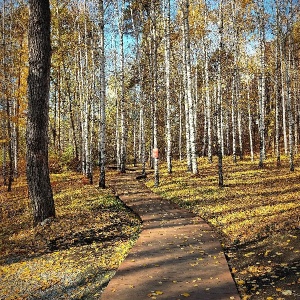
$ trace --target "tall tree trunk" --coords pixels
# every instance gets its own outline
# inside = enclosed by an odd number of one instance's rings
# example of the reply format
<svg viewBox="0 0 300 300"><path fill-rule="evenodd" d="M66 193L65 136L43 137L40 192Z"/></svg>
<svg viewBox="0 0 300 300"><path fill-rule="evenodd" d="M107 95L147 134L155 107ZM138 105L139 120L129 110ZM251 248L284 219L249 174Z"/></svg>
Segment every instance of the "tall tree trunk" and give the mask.
<svg viewBox="0 0 300 300"><path fill-rule="evenodd" d="M72 98L72 94L70 84L70 79L68 76L68 71L67 73L65 62L63 64L64 75L66 78L67 91L68 99L68 110L71 126L73 143L74 147L75 155L75 159L77 163L79 160L79 156L78 143L76 135L76 129L74 117L73 107L72 102L73 104ZM73 97L74 101L75 101L75 96Z"/></svg>
<svg viewBox="0 0 300 300"><path fill-rule="evenodd" d="M145 177L146 175L146 155L145 150L146 152L145 137L144 112L145 108L144 99L142 91L143 85L143 79L140 60L139 30L136 25L135 23L132 5L130 8L133 28L134 33L136 41L136 60L138 63L138 84L136 89L137 97L137 101L139 104L139 137L138 158L142 165L142 176ZM141 13L139 10L139 14L141 18Z"/></svg>
<svg viewBox="0 0 300 300"><path fill-rule="evenodd" d="M252 127L252 115L250 101L250 87L248 87L247 95L248 101L248 122L249 140L250 154L251 160L253 163L254 159L253 140Z"/></svg>
<svg viewBox="0 0 300 300"><path fill-rule="evenodd" d="M145 136L144 113L144 106L143 99L141 99L140 110L140 157L142 165L142 176L145 176L146 174L146 151Z"/></svg>
<svg viewBox="0 0 300 300"><path fill-rule="evenodd" d="M266 157L265 142L265 113L266 91L266 80L265 76L266 71L265 60L265 27L264 4L263 0L258 0L258 14L259 32L260 64L259 89L259 125L260 147L260 151L259 166L261 169L264 165L264 161Z"/></svg>
<svg viewBox="0 0 300 300"><path fill-rule="evenodd" d="M153 55L153 109L153 163L154 167L155 187L159 186L159 180L158 149L158 134L157 113L158 91L158 76L157 53L158 46L157 41L157 33L156 14L157 10L155 5L154 0L151 0L152 20L152 33Z"/></svg>
<svg viewBox="0 0 300 300"><path fill-rule="evenodd" d="M186 58L186 52L185 39L183 42L183 66L184 64L183 71L183 88L182 90L184 102L185 118L185 126L186 146L186 153L187 167L187 171L190 172L192 171L192 164L191 151L190 138L189 113L190 113L189 108L188 98L187 91L187 74L186 65L187 67ZM185 26L183 26L183 35L185 35Z"/></svg>
<svg viewBox="0 0 300 300"><path fill-rule="evenodd" d="M186 79L186 92L188 112L188 123L187 123L189 130L189 146L191 154L190 153L191 161L191 170L193 174L198 174L197 156L196 145L196 138L195 119L194 121L195 115L195 107L192 95L191 65L190 35L189 30L189 0L184 0L183 7L183 13L184 33L183 37L184 41L185 63Z"/></svg>
<svg viewBox="0 0 300 300"><path fill-rule="evenodd" d="M117 71L117 53L118 52L114 51L114 74L113 78L114 82L114 87L115 103L116 110L115 117L115 146L116 166L119 171L121 167L121 154L120 135L120 102L118 98L118 88L117 84L118 80ZM116 49L116 41L114 37L113 36L115 47Z"/></svg>
<svg viewBox="0 0 300 300"><path fill-rule="evenodd" d="M286 94L285 87L286 89L285 82L285 76L284 65L285 64L281 63L281 88L282 108L282 125L283 135L284 147L284 151L287 156L288 152L288 147L287 128L286 123L287 125L286 116ZM280 43L280 61L283 62L284 60L283 48L282 41Z"/></svg>
<svg viewBox="0 0 300 300"><path fill-rule="evenodd" d="M232 97L231 107L232 125L232 152L233 162L235 163L237 162L236 151L236 106L237 106L235 90L235 82L236 78L235 73L233 77L232 88L232 92L231 99Z"/></svg>
<svg viewBox="0 0 300 300"><path fill-rule="evenodd" d="M7 184L7 189L9 193L12 189L13 175L13 161L12 136L11 107L11 102L9 93L9 89L8 85L10 81L8 72L9 66L7 61L7 57L10 50L7 46L11 43L6 41L6 33L5 29L6 19L5 17L6 13L6 1L3 1L2 22L2 26L3 30L2 34L3 50L3 55L2 59L3 67L3 106L5 109L5 136L7 141L4 146L3 157L3 165L4 184ZM11 25L8 40L11 40ZM7 158L6 156L8 153L8 165L6 162Z"/></svg>
<svg viewBox="0 0 300 300"><path fill-rule="evenodd" d="M14 175L13 168L13 146L12 131L11 112L11 102L7 97L6 102L6 108L7 128L8 148L8 160L9 158L8 165L8 189L7 187L8 192L11 192L12 190L13 176Z"/></svg>
<svg viewBox="0 0 300 300"><path fill-rule="evenodd" d="M121 90L120 109L121 121L120 119L121 135L121 147L120 160L121 158L120 165L120 172L125 174L126 170L126 156L127 156L126 152L127 132L126 125L126 121L125 94L125 76L124 71L125 73L124 65L125 61L124 54L124 18L125 2L126 1L122 0L121 5L122 5L121 9L119 25L120 44L120 48L121 54L120 52L121 59L120 57L121 65Z"/></svg>
<svg viewBox="0 0 300 300"><path fill-rule="evenodd" d="M49 0L29 0L29 30L28 34L29 52L28 101L27 141L27 175L29 194L33 210L33 217L35 225L50 217L55 217L55 209L50 181L48 162L48 133L49 111L49 95L50 73L51 50L50 35L50 9Z"/></svg>
<svg viewBox="0 0 300 300"><path fill-rule="evenodd" d="M164 7L165 13L165 21L164 25L165 33L165 79L166 101L166 135L167 151L166 151L168 174L172 173L172 147L171 124L171 114L170 95L171 97L170 88L170 0L164 0L165 2L165 9Z"/></svg>
<svg viewBox="0 0 300 300"><path fill-rule="evenodd" d="M210 94L209 83L209 69L208 48L208 44L207 37L205 34L203 38L204 58L204 66L205 88L205 104L206 110L207 132L207 152L208 160L211 164L212 162L212 127L211 106ZM208 11L207 5L205 0L205 10L204 15L205 25L205 29L207 26L207 9Z"/></svg>
<svg viewBox="0 0 300 300"><path fill-rule="evenodd" d="M238 121L237 119L238 125L238 132L239 148L239 152L240 160L243 160L243 155L244 157L243 150L243 128L242 119L243 119L241 110L242 109L238 108Z"/></svg>
<svg viewBox="0 0 300 300"><path fill-rule="evenodd" d="M104 13L103 0L99 0L98 6L99 12L99 38L100 38L99 42L100 66L100 122L99 126L100 132L99 145L100 143L99 150L99 161L100 167L99 188L106 188L105 176L106 154L106 114L105 110L106 106L105 95L105 55L104 32Z"/></svg>
<svg viewBox="0 0 300 300"><path fill-rule="evenodd" d="M84 46L85 55L84 56L84 83L85 83L83 91L84 91L84 115L83 113L84 121L84 145L86 161L86 167L85 174L89 180L90 184L94 183L93 182L93 170L91 154L92 149L91 142L91 129L92 125L91 114L92 104L90 94L91 96L90 87L91 84L90 79L90 74L91 70L89 65L89 61L88 42L89 42L87 25L87 9L86 0L84 0Z"/></svg>
<svg viewBox="0 0 300 300"><path fill-rule="evenodd" d="M278 0L276 0L276 60L275 81L275 147L276 163L278 168L281 164L280 149L280 121L279 117L280 111L280 97L281 93L280 84L281 75L280 68L281 70L280 51L280 36L281 36L280 32L281 32L279 28L280 24L279 5Z"/></svg>
<svg viewBox="0 0 300 300"><path fill-rule="evenodd" d="M183 119L182 108L182 88L180 85L179 92L178 100L179 110L179 131L178 142L179 160L181 161L183 156L182 153L182 138L183 128L183 124L182 117Z"/></svg>
<svg viewBox="0 0 300 300"><path fill-rule="evenodd" d="M294 125L293 112L292 107L293 109L292 100L292 78L291 74L292 62L291 63L292 59L291 39L290 32L287 33L289 34L288 41L287 58L285 62L286 70L286 76L287 98L287 109L288 121L289 151L289 155L290 171L294 171Z"/></svg>
<svg viewBox="0 0 300 300"><path fill-rule="evenodd" d="M219 7L218 27L219 33L218 57L218 66L217 89L217 112L216 110L217 116L217 141L218 161L218 169L219 187L223 187L224 184L223 179L223 161L222 138L222 97L222 62L223 40L223 0L220 0Z"/></svg>

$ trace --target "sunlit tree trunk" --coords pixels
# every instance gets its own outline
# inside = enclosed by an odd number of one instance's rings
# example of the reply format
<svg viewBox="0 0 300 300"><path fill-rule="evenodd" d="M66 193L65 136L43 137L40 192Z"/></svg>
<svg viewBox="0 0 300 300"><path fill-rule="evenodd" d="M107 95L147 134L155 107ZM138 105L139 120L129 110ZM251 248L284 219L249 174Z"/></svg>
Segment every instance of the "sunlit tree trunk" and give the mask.
<svg viewBox="0 0 300 300"><path fill-rule="evenodd" d="M241 109L239 107L238 110L238 133L239 147L239 151L240 159L242 160L244 155L243 151L243 126L242 122L243 118Z"/></svg>
<svg viewBox="0 0 300 300"><path fill-rule="evenodd" d="M165 13L165 21L164 25L165 35L165 80L166 102L166 141L167 145L166 150L167 163L168 173L172 173L172 148L171 125L171 110L170 99L171 95L170 90L170 0L164 0L165 8L164 7Z"/></svg>
<svg viewBox="0 0 300 300"><path fill-rule="evenodd" d="M260 147L260 151L259 166L261 169L264 165L264 161L266 157L265 142L265 113L266 91L266 77L265 48L265 17L264 4L263 0L257 0L258 8L258 19L259 41L259 49L260 69L259 80L258 84L259 96L259 127Z"/></svg>
<svg viewBox="0 0 300 300"><path fill-rule="evenodd" d="M84 11L85 15L84 24L84 49L85 53L84 58L85 63L84 66L84 80L85 84L84 89L84 127L85 131L84 136L84 141L86 160L86 173L85 173L91 184L93 183L93 170L91 153L92 149L91 140L91 129L93 125L93 121L91 117L92 109L91 96L91 92L90 88L91 86L91 82L90 78L92 70L89 64L89 56L88 45L89 41L87 23L87 5L86 0L84 0Z"/></svg>
<svg viewBox="0 0 300 300"><path fill-rule="evenodd" d="M146 175L146 155L145 150L146 152L145 137L145 118L144 114L145 108L144 97L142 92L143 84L142 67L140 57L141 55L139 33L139 29L135 22L134 17L134 13L132 7L130 7L131 13L132 24L136 42L136 60L138 63L138 84L136 88L137 100L139 107L139 129L138 138L139 142L138 149L138 158L142 165L142 176L145 177ZM140 11L138 11L139 16L142 17Z"/></svg>
<svg viewBox="0 0 300 300"><path fill-rule="evenodd" d="M87 136L86 133L87 132L85 118L85 107L86 103L84 95L84 87L85 85L84 80L84 76L83 71L84 67L83 62L84 58L82 52L82 44L81 29L78 23L78 78L78 92L80 111L80 126L81 132L80 130L81 136L81 166L82 174L86 174L87 168L86 148L85 145L86 145L85 141Z"/></svg>
<svg viewBox="0 0 300 300"><path fill-rule="evenodd" d="M76 128L75 124L75 120L73 108L73 101L74 103L76 99L75 94L73 97L70 85L70 78L68 77L68 73L66 69L66 65L64 61L63 66L64 74L66 82L68 99L68 105L67 103L69 118L70 118L70 122L72 133L72 144L74 145L75 159L77 163L79 160L79 155L78 142L76 134L77 129Z"/></svg>
<svg viewBox="0 0 300 300"><path fill-rule="evenodd" d="M209 69L208 48L208 39L206 35L204 35L203 39L204 61L204 66L205 88L205 103L206 113L207 135L207 152L208 160L211 164L212 162L212 127L211 106L210 92L209 79ZM208 10L206 3L205 4L205 10L204 14L205 22L205 27L207 27L207 8Z"/></svg>
<svg viewBox="0 0 300 300"><path fill-rule="evenodd" d="M155 5L154 0L151 0L152 20L152 33L153 55L153 97L152 101L153 105L153 149L157 149L158 151L158 135L157 112L158 90L158 72L157 51L158 47L157 42L157 33L156 14L157 10ZM159 186L159 172L158 157L155 155L153 155L153 159L155 184L156 187Z"/></svg>
<svg viewBox="0 0 300 300"><path fill-rule="evenodd" d="M115 98L115 105L116 109L115 116L115 149L116 165L118 170L120 170L121 166L121 154L120 133L120 106L119 104L120 102L118 98L118 89L117 82L118 84L117 65L117 53L115 49L114 54L114 70L113 81L114 79L113 87ZM115 48L116 50L116 40L114 39Z"/></svg>
<svg viewBox="0 0 300 300"><path fill-rule="evenodd" d="M99 14L99 48L100 70L100 122L99 127L100 131L99 144L99 165L100 169L99 186L101 189L106 187L105 173L106 157L106 114L105 107L106 109L105 92L105 60L104 27L104 13L103 0L99 0L98 4Z"/></svg>
<svg viewBox="0 0 300 300"><path fill-rule="evenodd" d="M189 130L189 143L191 162L191 170L193 174L198 174L197 156L196 147L196 138L195 119L194 121L195 115L195 107L192 95L191 65L190 43L189 24L189 0L184 0L182 7L183 9L183 23L184 31L183 35L184 43L185 61L186 83L186 92L185 92L187 100L187 107L188 113L187 117L188 121L187 123Z"/></svg>
<svg viewBox="0 0 300 300"><path fill-rule="evenodd" d="M250 101L250 89L248 85L247 95L248 103L248 122L249 140L250 154L251 160L253 163L254 159L253 140L252 127L252 115Z"/></svg>
<svg viewBox="0 0 300 300"><path fill-rule="evenodd" d="M232 80L233 80L232 85L231 105L232 127L232 152L233 162L235 163L237 162L236 153L236 108L237 104L236 99L236 90L235 92L236 85L235 87L236 83L235 84L236 77L234 73Z"/></svg>
<svg viewBox="0 0 300 300"><path fill-rule="evenodd" d="M219 37L218 54L218 63L217 86L217 105L216 109L217 119L217 140L218 162L218 176L219 180L218 182L220 187L223 187L224 184L223 179L223 161L222 138L222 130L223 132L222 123L222 76L221 78L222 72L222 66L221 68L222 62L223 40L223 0L220 0L219 7L218 26L219 34L218 39Z"/></svg>
<svg viewBox="0 0 300 300"><path fill-rule="evenodd" d="M299 131L300 111L300 105L297 99L300 99L299 80L299 72L297 73L295 69L294 88L294 115L295 113L294 122L294 138L295 136L294 148L295 154L298 154L299 136ZM294 68L298 67L297 66L296 62L294 62Z"/></svg>
<svg viewBox="0 0 300 300"><path fill-rule="evenodd" d="M275 81L275 148L276 162L278 167L279 167L281 163L280 150L280 117L279 119L280 111L280 98L281 94L280 87L281 72L280 71L281 67L280 54L280 42L281 32L279 28L280 24L279 5L279 4L278 0L276 0L276 60Z"/></svg>
<svg viewBox="0 0 300 300"><path fill-rule="evenodd" d="M29 47L29 64L28 87L28 109L27 132L27 175L29 194L32 206L34 223L35 225L50 217L55 217L55 209L50 181L48 163L48 133L49 111L49 96L50 74L51 49L50 40L50 6L48 0L29 0L29 9L30 13L29 20L29 31L28 35Z"/></svg>
<svg viewBox="0 0 300 300"><path fill-rule="evenodd" d="M287 35L288 33L287 44L287 54L285 58L285 65L287 96L287 106L288 126L289 155L290 171L294 171L294 118L293 114L292 93L292 50L291 31L291 27L290 20L286 21L288 22L287 26L288 30ZM290 1L289 4L290 14L292 14L292 4ZM290 18L291 16L287 17Z"/></svg>
<svg viewBox="0 0 300 300"><path fill-rule="evenodd" d="M127 137L126 120L125 95L125 76L124 65L125 61L124 54L124 19L125 1L123 0L121 2L121 9L119 19L119 25L120 47L120 66L121 84L120 107L120 122L121 134L120 157L120 172L125 174L126 170L126 155L127 157L126 148Z"/></svg>
<svg viewBox="0 0 300 300"><path fill-rule="evenodd" d="M145 121L144 112L144 106L143 99L139 98L141 99L140 108L140 148L140 157L142 165L142 176L145 176L146 174L146 153L145 134L145 128L144 119Z"/></svg>
<svg viewBox="0 0 300 300"><path fill-rule="evenodd" d="M19 117L20 111L20 93L19 93L21 86L21 72L22 58L22 54L19 54L18 63L18 78L16 98L13 105L13 109L15 118L15 120L13 128L13 152L14 160L13 158L14 164L14 177L18 177L19 173L18 167L19 155L19 148L20 128L20 115ZM22 46L22 42L21 42L21 48Z"/></svg>
<svg viewBox="0 0 300 300"><path fill-rule="evenodd" d="M182 105L182 97L183 99L182 93L182 89L180 85L178 100L179 110L179 131L178 142L179 160L181 161L183 159L182 150L182 141L183 127L183 123L182 118L183 120Z"/></svg>
<svg viewBox="0 0 300 300"><path fill-rule="evenodd" d="M191 146L190 143L190 132L189 119L190 121L189 112L190 114L189 107L187 91L187 74L186 65L187 67L186 60L186 47L187 46L183 45L183 82L182 93L184 102L185 118L185 124L186 150L187 170L187 171L191 172L192 170ZM183 25L183 33L185 36L185 30ZM185 40L184 39L183 44L185 44Z"/></svg>
<svg viewBox="0 0 300 300"><path fill-rule="evenodd" d="M233 27L233 60L234 60L233 65L232 87L231 90L231 114L232 120L231 118L232 124L232 152L233 162L235 163L237 162L236 151L236 124L237 124L236 120L237 98L237 93L236 89L237 85L236 80L237 82L237 42L238 44L237 37L237 33L236 14L236 2L237 1L233 0L231 2L231 16Z"/></svg>

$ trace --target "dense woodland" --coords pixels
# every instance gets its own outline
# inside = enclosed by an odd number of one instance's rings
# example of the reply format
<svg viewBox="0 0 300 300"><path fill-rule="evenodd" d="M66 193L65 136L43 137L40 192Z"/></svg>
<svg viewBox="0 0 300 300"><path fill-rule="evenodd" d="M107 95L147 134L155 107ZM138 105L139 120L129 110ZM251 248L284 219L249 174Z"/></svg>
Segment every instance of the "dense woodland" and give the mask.
<svg viewBox="0 0 300 300"><path fill-rule="evenodd" d="M201 167L197 163L197 157L204 156L214 164L213 157L218 156L219 184L223 186L222 169L222 156L231 156L234 162L247 156L262 168L267 155L273 156L275 164L280 164L281 155L289 156L291 172L294 168L294 156L298 151L300 132L300 88L299 84L300 32L299 2L295 0L172 0L152 1L100 0L63 1L51 0L50 4L51 12L51 45L52 49L50 83L49 118L49 154L50 168L55 171L65 166L75 168L87 176L92 183L94 167L101 166L100 186L105 187L105 164L116 163L121 172L125 172L126 165L140 163L144 173L147 162L155 171L155 185L159 184L158 157L152 158L152 149L159 149L159 160L166 160L171 174L173 159L187 159L187 170L195 174L201 173ZM0 18L1 24L0 79L0 137L2 174L4 183L11 189L13 178L22 172L26 150L26 122L28 110L28 2L20 0L2 0Z"/></svg>

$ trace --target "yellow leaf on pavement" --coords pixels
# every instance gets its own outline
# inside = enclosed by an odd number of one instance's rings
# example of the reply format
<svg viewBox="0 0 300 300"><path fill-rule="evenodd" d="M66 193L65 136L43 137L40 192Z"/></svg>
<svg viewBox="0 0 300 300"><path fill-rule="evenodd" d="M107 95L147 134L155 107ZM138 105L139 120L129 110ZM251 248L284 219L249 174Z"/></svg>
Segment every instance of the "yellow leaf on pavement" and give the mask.
<svg viewBox="0 0 300 300"><path fill-rule="evenodd" d="M190 297L190 294L188 293L182 293L181 295L185 297Z"/></svg>
<svg viewBox="0 0 300 300"><path fill-rule="evenodd" d="M158 290L154 292L156 293L154 294L158 295L162 295L163 293L163 292Z"/></svg>

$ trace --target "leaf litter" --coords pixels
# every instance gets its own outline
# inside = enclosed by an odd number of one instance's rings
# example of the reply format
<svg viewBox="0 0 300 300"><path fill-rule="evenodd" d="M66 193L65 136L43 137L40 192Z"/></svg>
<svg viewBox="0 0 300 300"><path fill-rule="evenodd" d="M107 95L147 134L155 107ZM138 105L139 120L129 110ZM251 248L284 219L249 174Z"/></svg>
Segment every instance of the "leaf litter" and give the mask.
<svg viewBox="0 0 300 300"><path fill-rule="evenodd" d="M168 175L166 164L161 164L160 187L153 187L153 178L149 177L146 183L148 187L152 189L163 197L176 203L196 213L210 224L219 236L233 276L242 299L277 299L292 300L300 298L300 202L299 196L300 186L300 170L289 172L288 159L282 159L282 165L279 169L273 161L266 161L265 169L260 169L253 163L248 160L240 161L234 165L229 158L224 158L224 175L225 187L220 189L217 182L218 178L215 164L209 164L205 158L199 158L199 176L194 176L186 172L186 163L174 161L172 174Z"/></svg>
<svg viewBox="0 0 300 300"><path fill-rule="evenodd" d="M110 190L101 190L92 185L83 184L82 176L75 173L68 172L51 176L53 187L57 217L49 220L34 228L31 221L30 208L28 201L26 183L24 178L18 178L12 193L8 193L0 186L0 200L1 204L0 219L1 223L0 236L0 299L99 299L102 290L106 285L136 240L140 230L140 219L126 208L120 200L116 198Z"/></svg>

